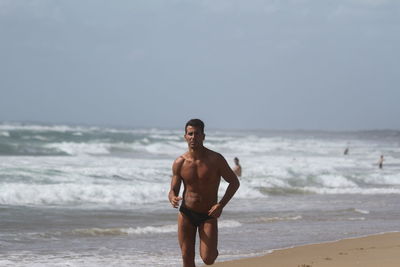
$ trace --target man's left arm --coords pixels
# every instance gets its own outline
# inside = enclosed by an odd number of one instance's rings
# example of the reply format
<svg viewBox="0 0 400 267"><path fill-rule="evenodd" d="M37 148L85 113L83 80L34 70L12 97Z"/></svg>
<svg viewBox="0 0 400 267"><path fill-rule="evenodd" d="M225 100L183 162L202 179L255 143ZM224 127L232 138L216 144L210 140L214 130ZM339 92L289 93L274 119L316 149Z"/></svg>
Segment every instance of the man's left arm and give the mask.
<svg viewBox="0 0 400 267"><path fill-rule="evenodd" d="M239 179L236 175L232 170L225 159L222 155L218 155L221 157L218 161L218 165L220 172L221 175L225 181L229 184L222 199L209 210L208 215L216 218L220 217L221 214L223 209L230 200L234 195L238 189L240 185Z"/></svg>

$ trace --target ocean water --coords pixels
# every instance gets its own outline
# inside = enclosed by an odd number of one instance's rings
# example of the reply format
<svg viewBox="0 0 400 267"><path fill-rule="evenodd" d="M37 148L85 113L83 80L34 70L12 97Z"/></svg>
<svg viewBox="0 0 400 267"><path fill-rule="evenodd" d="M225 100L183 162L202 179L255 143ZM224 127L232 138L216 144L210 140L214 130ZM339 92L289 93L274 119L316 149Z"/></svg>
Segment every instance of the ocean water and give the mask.
<svg viewBox="0 0 400 267"><path fill-rule="evenodd" d="M77 126L0 123L0 266L181 266L176 230L177 210L170 207L167 196L169 190L172 161L186 150L182 129L173 130L159 129L123 129ZM219 239L220 261L265 254L274 249L399 230L400 212L400 131L327 132L307 131L259 131L207 130L205 146L223 154L231 165L234 157L239 157L243 170L240 189L225 209L219 221L220 233ZM381 154L385 156L384 169L379 169L377 163ZM221 197L227 185L222 181L220 189ZM197 254L196 262L201 266L201 260ZM349 146L349 155L342 153Z"/></svg>

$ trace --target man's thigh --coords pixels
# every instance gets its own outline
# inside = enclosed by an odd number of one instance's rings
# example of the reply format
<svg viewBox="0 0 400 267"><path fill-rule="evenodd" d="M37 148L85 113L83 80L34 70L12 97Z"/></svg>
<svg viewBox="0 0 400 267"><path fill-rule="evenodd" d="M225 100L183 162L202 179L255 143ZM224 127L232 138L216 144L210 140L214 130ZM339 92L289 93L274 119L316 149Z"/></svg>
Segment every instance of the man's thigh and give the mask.
<svg viewBox="0 0 400 267"><path fill-rule="evenodd" d="M199 226L200 248L200 253L202 257L202 258L210 256L213 257L218 255L217 247L218 243L218 226L217 219L211 219L209 220L208 220L203 224Z"/></svg>
<svg viewBox="0 0 400 267"><path fill-rule="evenodd" d="M189 219L180 213L178 215L178 235L179 243L182 249L189 250L189 251L193 250L194 253L194 251L196 236L196 227L191 223Z"/></svg>

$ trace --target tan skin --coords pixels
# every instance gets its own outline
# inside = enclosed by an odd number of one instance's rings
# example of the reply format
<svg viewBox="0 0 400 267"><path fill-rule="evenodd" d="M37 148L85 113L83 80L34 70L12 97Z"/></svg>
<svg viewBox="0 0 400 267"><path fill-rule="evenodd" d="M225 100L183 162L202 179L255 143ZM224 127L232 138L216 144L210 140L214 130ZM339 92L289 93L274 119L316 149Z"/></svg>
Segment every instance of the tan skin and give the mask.
<svg viewBox="0 0 400 267"><path fill-rule="evenodd" d="M218 255L217 245L218 241L218 233L217 218L219 218L225 206L233 196L239 187L239 181L237 177L233 172L226 161L223 156L203 146L205 135L200 128L192 126L187 126L184 137L188 144L188 151L174 161L172 168L173 174L171 181L171 189L168 196L171 204L174 208L178 208L180 200L184 200L182 204L187 208L196 212L208 214L209 216L214 217L201 224L197 229L184 214L178 213L178 238L182 253L183 267L195 267L195 247L196 233L198 229L200 240L200 255L205 264L209 265L213 264ZM229 185L222 199L218 203L218 189L222 177ZM184 185L183 198L179 197L179 193L182 181Z"/></svg>

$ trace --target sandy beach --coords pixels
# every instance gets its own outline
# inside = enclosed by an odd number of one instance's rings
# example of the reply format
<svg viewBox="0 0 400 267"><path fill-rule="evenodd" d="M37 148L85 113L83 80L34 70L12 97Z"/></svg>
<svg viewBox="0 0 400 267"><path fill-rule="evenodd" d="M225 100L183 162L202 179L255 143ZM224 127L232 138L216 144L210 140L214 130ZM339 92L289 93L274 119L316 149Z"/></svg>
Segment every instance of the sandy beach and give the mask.
<svg viewBox="0 0 400 267"><path fill-rule="evenodd" d="M400 233L385 233L358 238L348 239L320 244L307 245L293 248L278 250L274 251L270 254L260 257L223 262L214 265L220 267L228 266L231 267L269 267L267 266L276 267L349 267L357 266L368 267L396 267L400 266Z"/></svg>

